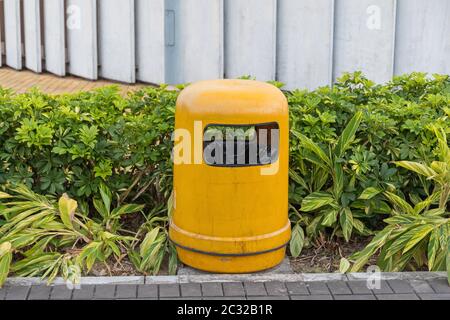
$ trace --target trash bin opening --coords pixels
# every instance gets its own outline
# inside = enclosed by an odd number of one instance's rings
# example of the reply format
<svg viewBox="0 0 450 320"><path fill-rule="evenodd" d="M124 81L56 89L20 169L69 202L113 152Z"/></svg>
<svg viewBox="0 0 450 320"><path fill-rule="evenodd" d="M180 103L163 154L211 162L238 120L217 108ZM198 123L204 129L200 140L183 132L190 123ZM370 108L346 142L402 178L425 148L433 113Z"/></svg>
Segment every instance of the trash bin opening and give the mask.
<svg viewBox="0 0 450 320"><path fill-rule="evenodd" d="M205 127L203 137L203 158L206 164L211 166L228 167L237 167L267 165L276 162L278 158L279 150L279 125L275 122L270 123L252 124L241 125L225 124L210 124Z"/></svg>

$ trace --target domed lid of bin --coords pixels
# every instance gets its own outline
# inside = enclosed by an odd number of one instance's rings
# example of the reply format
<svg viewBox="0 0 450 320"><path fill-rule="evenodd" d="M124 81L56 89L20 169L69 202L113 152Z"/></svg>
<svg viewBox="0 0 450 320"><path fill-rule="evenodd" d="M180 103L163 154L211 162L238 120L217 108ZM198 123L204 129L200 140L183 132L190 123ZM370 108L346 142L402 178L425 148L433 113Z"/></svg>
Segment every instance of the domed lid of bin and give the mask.
<svg viewBox="0 0 450 320"><path fill-rule="evenodd" d="M261 116L270 117L284 117L288 115L288 107L286 98L281 90L271 84L263 82L251 80L224 79L220 80L214 80L200 81L192 84L185 88L180 94L177 101L176 113L178 117L183 116L187 116L191 118L209 118L222 115L224 116L257 117Z"/></svg>

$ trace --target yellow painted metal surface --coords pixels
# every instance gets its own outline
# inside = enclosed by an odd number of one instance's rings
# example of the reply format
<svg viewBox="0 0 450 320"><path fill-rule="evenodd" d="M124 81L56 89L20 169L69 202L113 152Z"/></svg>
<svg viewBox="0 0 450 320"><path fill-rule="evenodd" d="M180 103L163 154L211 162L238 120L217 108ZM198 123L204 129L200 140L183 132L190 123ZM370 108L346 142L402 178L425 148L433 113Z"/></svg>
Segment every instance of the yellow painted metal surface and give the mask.
<svg viewBox="0 0 450 320"><path fill-rule="evenodd" d="M214 272L229 273L241 273L259 271L273 267L281 262L285 254L285 246L290 238L290 225L288 217L288 107L286 99L282 92L271 84L248 80L215 80L195 83L184 89L179 96L176 107L175 129L185 129L193 135L201 135L208 124L244 125L277 122L279 127L279 156L275 163L265 165L241 167L221 167L206 165L203 160L198 164L198 152L202 152L201 136L200 143L193 142L190 147L193 161L197 160L197 164L174 164L174 208L171 219L170 237L176 245L180 260L184 263L198 269ZM265 170L271 174L261 174Z"/></svg>

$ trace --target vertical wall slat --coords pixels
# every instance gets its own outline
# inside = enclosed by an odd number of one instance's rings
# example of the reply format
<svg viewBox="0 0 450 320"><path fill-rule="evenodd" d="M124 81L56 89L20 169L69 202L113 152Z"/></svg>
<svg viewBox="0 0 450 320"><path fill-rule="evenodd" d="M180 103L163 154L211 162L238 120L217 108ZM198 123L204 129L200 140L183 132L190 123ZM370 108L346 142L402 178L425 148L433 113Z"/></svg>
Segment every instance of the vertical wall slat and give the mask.
<svg viewBox="0 0 450 320"><path fill-rule="evenodd" d="M65 32L65 11L64 0L44 0L44 37L45 59L45 69L50 72L63 77L66 73Z"/></svg>
<svg viewBox="0 0 450 320"><path fill-rule="evenodd" d="M380 83L390 80L393 74L394 59L395 22L396 4L396 0L336 0L335 13L334 60L334 80L345 72L351 72L360 70L370 79Z"/></svg>
<svg viewBox="0 0 450 320"><path fill-rule="evenodd" d="M23 2L24 8L24 12L25 56L25 62L26 68L39 73L42 71L42 64L41 41L41 25L40 2L39 0L28 0Z"/></svg>
<svg viewBox="0 0 450 320"><path fill-rule="evenodd" d="M2 21L0 25L6 61L0 56L0 66L4 63L16 69L22 69L22 55L25 54L25 67L39 73L43 69L61 76L66 75L66 61L69 73L89 79L97 79L99 74L105 78L132 83L137 79L153 83L180 83L212 78L233 78L246 75L254 76L259 80L277 80L286 83L286 89L305 88L311 89L331 83L344 72L362 71L367 77L379 83L389 80L393 74L401 74L417 71L432 73L450 74L450 1L446 0L47 0L1 0ZM44 50L40 47L43 39Z"/></svg>
<svg viewBox="0 0 450 320"><path fill-rule="evenodd" d="M172 0L167 2L166 39L166 79L168 83L175 84L223 77L223 0Z"/></svg>
<svg viewBox="0 0 450 320"><path fill-rule="evenodd" d="M277 80L281 82L285 83L285 89L305 88L312 89L322 86L331 84L332 80L332 66L334 2L334 0L278 0L278 22L277 45Z"/></svg>
<svg viewBox="0 0 450 320"><path fill-rule="evenodd" d="M110 0L106 1L99 1L98 6L99 13L98 17L99 39L99 57L101 76L105 78L120 81L131 83L135 83L135 19L134 0Z"/></svg>
<svg viewBox="0 0 450 320"><path fill-rule="evenodd" d="M432 73L450 74L450 1L446 0L429 0L425 1L421 0L398 0L398 13L395 62L395 74L402 74L416 71Z"/></svg>
<svg viewBox="0 0 450 320"><path fill-rule="evenodd" d="M21 17L20 13L21 9L20 0L4 0L5 28L5 36L6 58L6 64L11 67L18 70L22 69L22 54L21 31Z"/></svg>
<svg viewBox="0 0 450 320"><path fill-rule="evenodd" d="M248 75L255 77L259 80L275 80L276 52L276 12L277 5L275 0L225 0L225 77L232 78Z"/></svg>
<svg viewBox="0 0 450 320"><path fill-rule="evenodd" d="M145 82L156 83L162 83L166 82L165 75L165 34L164 30L165 26L165 0L136 0L136 52L137 79Z"/></svg>
<svg viewBox="0 0 450 320"><path fill-rule="evenodd" d="M67 0L66 4L67 24L66 22L68 55L69 65L69 73L74 75L93 80L98 79L98 63L97 40L97 0Z"/></svg>
<svg viewBox="0 0 450 320"><path fill-rule="evenodd" d="M4 5L3 0L0 0L0 68L3 64L3 49L4 41L3 37L4 27Z"/></svg>

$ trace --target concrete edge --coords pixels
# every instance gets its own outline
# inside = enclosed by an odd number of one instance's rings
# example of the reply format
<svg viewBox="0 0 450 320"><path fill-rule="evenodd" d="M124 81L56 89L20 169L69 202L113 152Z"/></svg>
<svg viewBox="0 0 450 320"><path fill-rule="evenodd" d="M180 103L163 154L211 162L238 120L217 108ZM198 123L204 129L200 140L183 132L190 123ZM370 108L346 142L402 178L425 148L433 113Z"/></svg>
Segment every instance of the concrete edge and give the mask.
<svg viewBox="0 0 450 320"><path fill-rule="evenodd" d="M121 284L145 284L145 276L113 276L111 277L82 277L80 281L81 286L82 285ZM35 277L11 277L6 280L5 283L6 286L19 286L42 285L47 285L47 280L41 278ZM56 277L50 285L50 286L57 285L65 285L66 281L61 277Z"/></svg>
<svg viewBox="0 0 450 320"><path fill-rule="evenodd" d="M392 280L396 279L403 280L427 280L439 278L447 278L447 272L432 272L420 271L418 272L381 272L381 280ZM347 277L349 281L362 280L366 280L369 278L373 277L374 273L348 273Z"/></svg>
<svg viewBox="0 0 450 320"><path fill-rule="evenodd" d="M266 282L271 281L288 282L305 281L303 282L320 281L326 281L347 280L346 275L337 273L321 274L320 273L314 274L304 274L300 273L298 274L292 273L290 274L221 274L199 275L191 275L175 276L171 278L168 277L165 281L169 281L172 283L196 283L219 282ZM157 277L146 277L146 284L155 283L161 283L160 277L156 276Z"/></svg>
<svg viewBox="0 0 450 320"><path fill-rule="evenodd" d="M292 282L300 281L304 282L323 281L349 281L366 280L374 275L373 273L351 273L347 274L335 273L301 273L297 274L221 274L199 275L158 276L131 276L97 277L81 277L81 285L131 284L165 284L188 283L227 282L265 282L269 281ZM447 278L446 272L381 272L381 280L391 280L395 279L404 280L427 280L439 278ZM47 281L40 278L32 277L11 277L6 280L5 285L10 286L46 285ZM57 277L50 285L61 285L66 283L61 277Z"/></svg>

